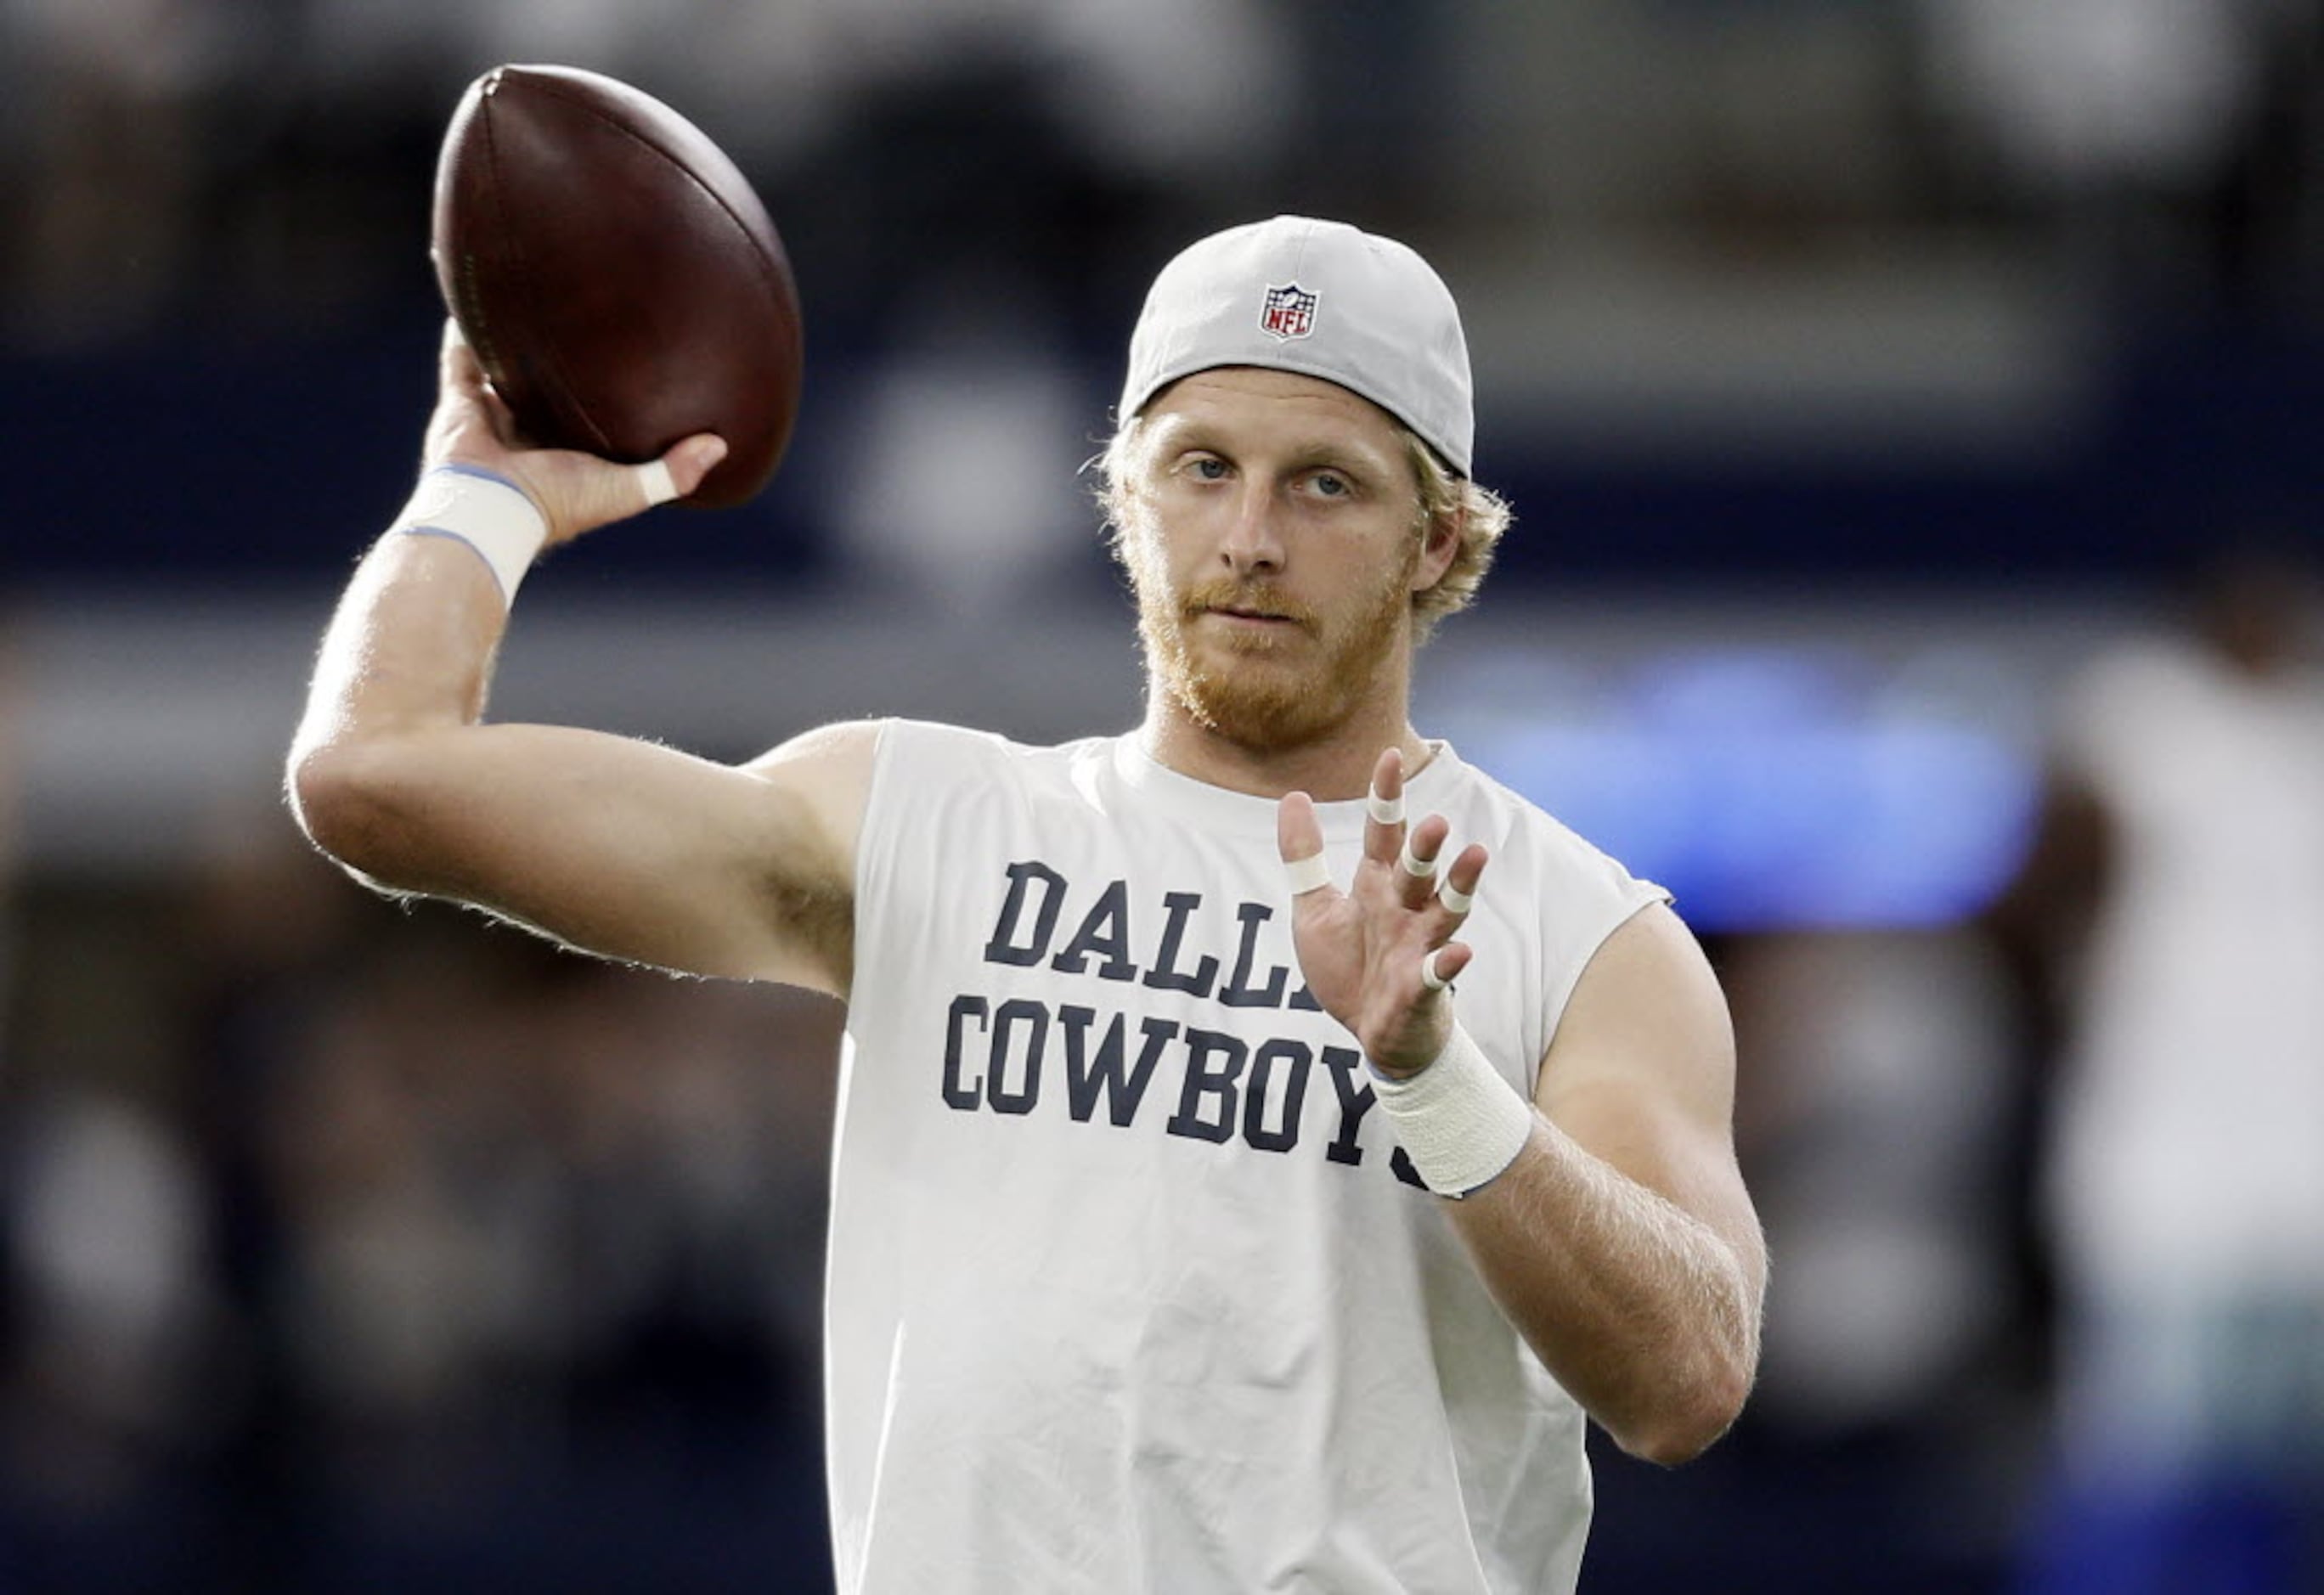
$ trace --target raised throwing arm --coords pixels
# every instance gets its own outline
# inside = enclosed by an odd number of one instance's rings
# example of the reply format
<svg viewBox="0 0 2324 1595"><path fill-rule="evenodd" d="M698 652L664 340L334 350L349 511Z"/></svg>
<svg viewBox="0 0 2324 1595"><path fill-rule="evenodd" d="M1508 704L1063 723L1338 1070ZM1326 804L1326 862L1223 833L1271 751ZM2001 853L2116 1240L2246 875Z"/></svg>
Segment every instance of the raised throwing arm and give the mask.
<svg viewBox="0 0 2324 1595"><path fill-rule="evenodd" d="M454 488L491 498L490 513L520 527L516 546L400 530L382 539L358 567L325 637L287 771L292 808L310 838L351 871L380 889L466 900L590 952L700 974L772 979L844 994L850 975L853 857L876 733L851 724L809 733L745 766L724 766L646 742L565 727L487 724L484 717L492 664L507 622L506 570L522 571L528 509L540 544L556 545L648 507L652 474L573 452L521 448L469 350L447 328L438 405L428 428L422 469L455 472ZM662 460L668 492L686 493L724 452L717 438L684 440Z"/></svg>

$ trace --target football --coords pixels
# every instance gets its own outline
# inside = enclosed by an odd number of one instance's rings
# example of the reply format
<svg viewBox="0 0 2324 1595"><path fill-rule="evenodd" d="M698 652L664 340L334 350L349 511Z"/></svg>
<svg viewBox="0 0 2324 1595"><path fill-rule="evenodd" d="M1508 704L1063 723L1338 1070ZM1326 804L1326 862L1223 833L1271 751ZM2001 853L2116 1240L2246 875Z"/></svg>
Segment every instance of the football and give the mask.
<svg viewBox="0 0 2324 1595"><path fill-rule="evenodd" d="M719 433L730 451L687 501L709 507L739 504L760 492L779 464L796 421L802 373L802 332L794 278L779 235L747 179L712 139L659 100L610 77L567 67L503 65L469 86L446 129L434 189L431 252L443 299L527 441L640 463L697 431Z"/></svg>

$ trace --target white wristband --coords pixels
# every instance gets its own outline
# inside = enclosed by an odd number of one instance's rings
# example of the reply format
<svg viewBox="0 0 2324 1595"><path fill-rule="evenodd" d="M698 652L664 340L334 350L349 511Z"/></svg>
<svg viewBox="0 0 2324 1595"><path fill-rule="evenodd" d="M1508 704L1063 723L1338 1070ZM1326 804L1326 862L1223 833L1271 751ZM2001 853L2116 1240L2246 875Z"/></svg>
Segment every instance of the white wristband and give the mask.
<svg viewBox="0 0 2324 1595"><path fill-rule="evenodd" d="M483 558L496 577L505 603L512 603L521 581L548 539L547 522L529 495L509 480L474 466L447 465L426 472L393 525L396 531L449 537L467 544Z"/></svg>
<svg viewBox="0 0 2324 1595"><path fill-rule="evenodd" d="M1478 1189L1508 1168L1533 1131L1534 1113L1529 1104L1494 1068L1467 1032L1456 1021L1446 1046L1432 1063L1410 1077L1389 1078L1375 1070L1371 1086L1416 1171L1432 1192L1458 1199Z"/></svg>

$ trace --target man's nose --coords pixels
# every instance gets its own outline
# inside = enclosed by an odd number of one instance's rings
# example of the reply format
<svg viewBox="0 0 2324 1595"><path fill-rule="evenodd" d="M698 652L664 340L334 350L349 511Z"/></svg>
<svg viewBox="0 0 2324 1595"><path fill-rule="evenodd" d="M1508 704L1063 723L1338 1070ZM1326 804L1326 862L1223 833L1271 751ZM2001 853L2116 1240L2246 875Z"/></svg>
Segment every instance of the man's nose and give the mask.
<svg viewBox="0 0 2324 1595"><path fill-rule="evenodd" d="M1273 494L1263 484L1246 480L1237 497L1221 549L1222 560L1238 572L1279 570L1284 560Z"/></svg>

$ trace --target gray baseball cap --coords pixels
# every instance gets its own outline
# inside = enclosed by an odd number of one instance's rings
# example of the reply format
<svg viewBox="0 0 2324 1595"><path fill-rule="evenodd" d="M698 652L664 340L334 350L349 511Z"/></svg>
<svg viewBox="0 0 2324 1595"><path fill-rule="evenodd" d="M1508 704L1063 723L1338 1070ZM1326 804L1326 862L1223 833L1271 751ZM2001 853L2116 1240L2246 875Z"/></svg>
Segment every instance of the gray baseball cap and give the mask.
<svg viewBox="0 0 2324 1595"><path fill-rule="evenodd" d="M1411 247L1342 223L1289 215L1213 234L1182 251L1157 276L1134 331L1118 419L1126 422L1163 388L1185 375L1220 366L1246 365L1289 371L1329 381L1363 396L1402 420L1463 476L1471 474L1473 440L1472 383L1465 339L1452 294L1435 272Z"/></svg>

